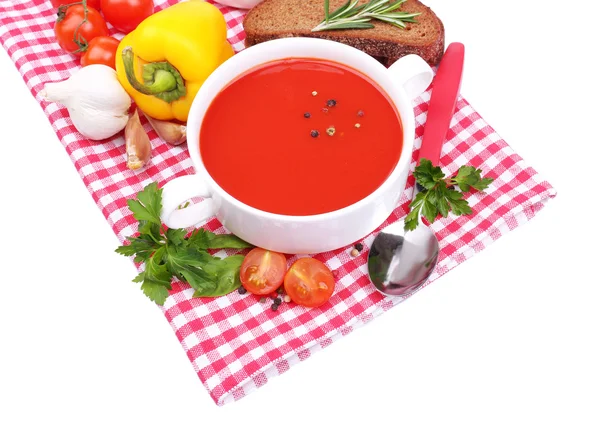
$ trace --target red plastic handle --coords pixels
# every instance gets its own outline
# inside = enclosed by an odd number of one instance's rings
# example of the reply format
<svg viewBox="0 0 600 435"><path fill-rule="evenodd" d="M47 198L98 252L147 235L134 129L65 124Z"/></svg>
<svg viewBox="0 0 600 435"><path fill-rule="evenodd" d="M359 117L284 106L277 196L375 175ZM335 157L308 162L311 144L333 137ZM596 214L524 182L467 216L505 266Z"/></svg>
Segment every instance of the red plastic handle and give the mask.
<svg viewBox="0 0 600 435"><path fill-rule="evenodd" d="M464 59L464 47L462 43L453 42L447 48L443 56L432 85L432 92L419 158L429 159L434 166L438 166L442 146L445 140L455 109L461 83Z"/></svg>

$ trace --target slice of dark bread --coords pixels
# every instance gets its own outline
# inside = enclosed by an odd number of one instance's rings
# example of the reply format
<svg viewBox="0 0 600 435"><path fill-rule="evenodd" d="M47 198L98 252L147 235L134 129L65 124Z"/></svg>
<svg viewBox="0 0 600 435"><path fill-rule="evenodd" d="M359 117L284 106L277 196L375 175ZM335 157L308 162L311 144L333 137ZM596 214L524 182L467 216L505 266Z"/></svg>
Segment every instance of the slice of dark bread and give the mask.
<svg viewBox="0 0 600 435"><path fill-rule="evenodd" d="M352 46L369 54L388 66L401 57L410 54L417 54L432 66L437 65L441 59L445 48L443 23L431 9L417 0L408 0L400 6L400 11L422 13L416 18L417 23L408 23L405 30L377 20L371 20L375 28L367 29L333 30L318 32L310 31L324 19L324 0L264 0L248 12L243 23L246 34L246 47L272 39L301 36L322 38L332 40ZM346 0L330 0L330 11L332 12L346 2ZM362 0L358 3L366 3Z"/></svg>

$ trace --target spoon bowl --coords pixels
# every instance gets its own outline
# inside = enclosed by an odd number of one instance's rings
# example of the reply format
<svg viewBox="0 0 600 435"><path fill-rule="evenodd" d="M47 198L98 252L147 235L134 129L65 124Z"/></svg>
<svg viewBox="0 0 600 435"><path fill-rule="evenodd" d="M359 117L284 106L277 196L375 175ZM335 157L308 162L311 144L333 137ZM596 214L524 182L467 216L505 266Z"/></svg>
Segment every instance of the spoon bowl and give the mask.
<svg viewBox="0 0 600 435"><path fill-rule="evenodd" d="M387 295L402 296L409 294L424 284L436 266L439 252L439 243L433 232L426 226L420 225L413 231L404 231L404 219L387 227L377 235L370 249L368 257L368 272L372 282L379 291Z"/></svg>

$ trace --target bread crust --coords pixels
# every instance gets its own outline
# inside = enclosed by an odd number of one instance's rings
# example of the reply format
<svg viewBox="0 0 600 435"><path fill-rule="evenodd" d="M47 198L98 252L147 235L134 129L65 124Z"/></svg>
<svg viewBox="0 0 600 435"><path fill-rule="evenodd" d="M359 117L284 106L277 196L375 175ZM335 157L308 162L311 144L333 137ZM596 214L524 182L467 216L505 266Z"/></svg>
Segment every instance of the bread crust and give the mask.
<svg viewBox="0 0 600 435"><path fill-rule="evenodd" d="M323 18L323 0L264 0L248 12L243 23L246 34L246 47L270 40L289 37L312 37L326 39L352 46L374 57L387 66L404 56L410 54L417 54L432 66L438 65L445 50L445 30L442 22L432 10L417 0L409 0L400 7L402 11L422 13L416 19L418 23L409 23L406 29L399 29L389 24L373 20L374 29L360 29L311 32L312 28L319 24ZM346 1L343 0L330 0L332 11Z"/></svg>

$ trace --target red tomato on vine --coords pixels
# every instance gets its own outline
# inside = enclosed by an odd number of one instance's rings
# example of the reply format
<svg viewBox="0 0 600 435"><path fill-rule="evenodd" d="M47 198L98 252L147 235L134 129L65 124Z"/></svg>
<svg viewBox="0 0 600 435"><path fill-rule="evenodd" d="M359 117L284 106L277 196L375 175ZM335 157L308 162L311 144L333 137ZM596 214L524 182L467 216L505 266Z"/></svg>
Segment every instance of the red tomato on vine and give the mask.
<svg viewBox="0 0 600 435"><path fill-rule="evenodd" d="M57 8L64 5L70 4L77 3L77 0L50 0L51 3L54 8ZM87 6L91 7L99 11L100 10L100 6L101 0L87 0Z"/></svg>
<svg viewBox="0 0 600 435"><path fill-rule="evenodd" d="M103 64L112 68L115 69L115 64L116 52L120 41L113 37L107 36L98 36L89 43L88 48L83 55L81 59L81 66L84 67L91 64Z"/></svg>
<svg viewBox="0 0 600 435"><path fill-rule="evenodd" d="M80 57L87 49L89 42L96 37L101 36L108 36L109 31L105 21L101 15L96 9L89 7L85 8L81 3L67 8L59 8L58 16L54 28L55 36L60 47L72 54Z"/></svg>

